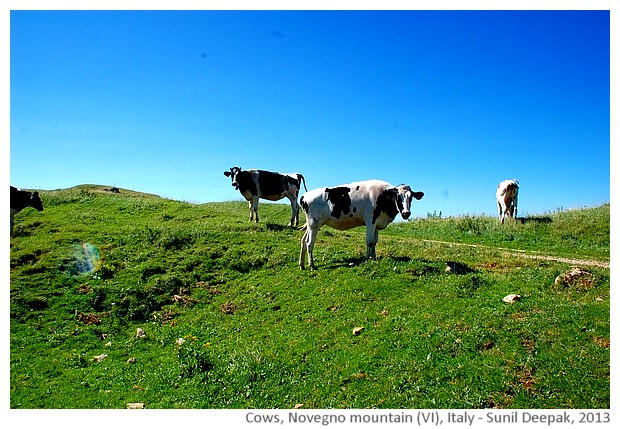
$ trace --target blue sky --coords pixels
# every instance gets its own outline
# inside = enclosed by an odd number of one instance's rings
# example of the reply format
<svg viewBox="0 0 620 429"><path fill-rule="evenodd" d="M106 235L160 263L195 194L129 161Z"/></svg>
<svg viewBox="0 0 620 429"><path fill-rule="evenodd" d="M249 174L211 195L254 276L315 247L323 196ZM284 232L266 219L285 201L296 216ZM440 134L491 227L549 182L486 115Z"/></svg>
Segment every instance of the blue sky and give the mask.
<svg viewBox="0 0 620 429"><path fill-rule="evenodd" d="M503 179L516 178L521 182L520 214L539 214L557 209L596 205L610 201L610 14L608 10L552 11L42 11L10 11L10 184L24 188L55 189L90 183L126 188L197 203L241 199L222 172L233 166L303 173L309 189L374 178L397 184L406 183L427 195L413 206L414 216L496 213L495 188Z"/></svg>

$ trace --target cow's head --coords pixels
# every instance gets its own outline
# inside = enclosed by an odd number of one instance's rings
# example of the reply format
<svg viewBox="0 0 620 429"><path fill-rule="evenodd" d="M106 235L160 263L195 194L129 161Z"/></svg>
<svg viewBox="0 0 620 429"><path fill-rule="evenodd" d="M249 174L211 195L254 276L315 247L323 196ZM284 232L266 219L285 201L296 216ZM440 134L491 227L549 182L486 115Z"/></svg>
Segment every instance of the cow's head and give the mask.
<svg viewBox="0 0 620 429"><path fill-rule="evenodd" d="M37 191L36 191L31 194L30 199L30 203L29 205L39 211L43 211L43 205L39 195Z"/></svg>
<svg viewBox="0 0 620 429"><path fill-rule="evenodd" d="M411 205L413 198L420 200L424 196L424 192L416 192L412 191L409 185L402 184L395 188L394 188L397 193L396 203L399 211L403 219L407 220L411 214Z"/></svg>
<svg viewBox="0 0 620 429"><path fill-rule="evenodd" d="M242 171L241 168L237 167L232 167L234 168L230 168L230 171L226 171L225 170L224 175L231 178L233 187L238 190L239 189L239 185L237 177L240 172Z"/></svg>

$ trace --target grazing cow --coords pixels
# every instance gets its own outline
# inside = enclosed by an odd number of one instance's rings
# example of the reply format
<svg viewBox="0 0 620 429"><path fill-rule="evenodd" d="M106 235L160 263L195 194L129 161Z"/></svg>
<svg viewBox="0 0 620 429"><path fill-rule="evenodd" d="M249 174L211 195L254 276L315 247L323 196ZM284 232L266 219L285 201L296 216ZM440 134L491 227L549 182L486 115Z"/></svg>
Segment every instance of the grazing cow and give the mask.
<svg viewBox="0 0 620 429"><path fill-rule="evenodd" d="M500 183L497 188L496 193L499 220L503 225L506 214L516 220L517 214L517 203L519 187L519 182L515 179L510 180L505 180Z"/></svg>
<svg viewBox="0 0 620 429"><path fill-rule="evenodd" d="M249 170L243 170L238 167L232 167L229 171L225 171L224 175L231 178L233 187L240 191L249 204L250 212L250 221L254 220L258 223L259 219L258 214L258 207L260 198L272 201L277 201L285 197L290 200L292 211L292 216L289 226L297 226L299 221L299 205L297 200L302 181L306 190L305 178L300 173L286 174L282 174L274 172L253 169Z"/></svg>
<svg viewBox="0 0 620 429"><path fill-rule="evenodd" d="M378 239L378 231L384 229L394 220L399 212L405 221L411 214L410 207L413 198L420 200L424 196L424 192L413 192L409 186L402 184L396 187L386 182L377 180L370 180L327 188L318 188L304 194L301 199L301 205L305 212L307 220L305 233L301 241L301 250L299 262L300 268L304 269L304 259L307 252L309 269L316 269L313 258L313 249L319 229L324 225L328 225L336 229L343 230L364 225L366 229L367 258L375 258L375 249Z"/></svg>
<svg viewBox="0 0 620 429"><path fill-rule="evenodd" d="M43 211L43 205L38 193L39 192L30 192L21 190L10 185L10 214L11 234L12 234L14 223L14 216L20 211L29 206L34 208L39 211Z"/></svg>

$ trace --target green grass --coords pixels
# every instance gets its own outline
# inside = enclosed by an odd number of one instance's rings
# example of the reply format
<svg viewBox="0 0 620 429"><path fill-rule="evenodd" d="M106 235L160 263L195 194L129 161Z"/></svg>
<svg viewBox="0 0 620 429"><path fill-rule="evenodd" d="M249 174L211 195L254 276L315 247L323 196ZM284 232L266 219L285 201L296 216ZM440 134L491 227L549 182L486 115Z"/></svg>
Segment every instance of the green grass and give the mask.
<svg viewBox="0 0 620 429"><path fill-rule="evenodd" d="M403 227L416 238L452 241L536 252L563 257L582 259L595 259L609 262L610 254L609 240L610 234L610 206L607 204L599 207L576 210L559 211L538 216L528 216L520 219L516 222L508 218L502 226L495 218L476 216L466 216L442 219L432 215L408 224ZM399 234L403 232L398 227L387 233Z"/></svg>
<svg viewBox="0 0 620 429"><path fill-rule="evenodd" d="M610 408L610 270L586 266L593 274L591 281L559 286L553 281L571 265L510 256L506 248L567 257L609 260L609 206L547 214L545 219L498 225L495 219L481 217L429 218L394 224L380 234L377 260L366 262L363 228L344 232L323 228L314 251L318 271L300 271L298 265L300 231L284 227L291 215L288 204L260 204L261 224L249 223L247 203L231 202L196 205L123 190L120 195L103 192L99 186L82 186L66 190L41 192L45 207L41 213L28 209L18 214L11 243L10 404L11 408L124 408L127 403L142 402L149 408L291 408L300 403L305 408ZM519 293L524 299L509 305L501 300L508 293ZM434 241L481 244L485 247L451 246ZM446 272L447 263L459 263L461 272ZM353 335L354 327L364 327L362 334ZM138 327L146 336L136 337Z"/></svg>

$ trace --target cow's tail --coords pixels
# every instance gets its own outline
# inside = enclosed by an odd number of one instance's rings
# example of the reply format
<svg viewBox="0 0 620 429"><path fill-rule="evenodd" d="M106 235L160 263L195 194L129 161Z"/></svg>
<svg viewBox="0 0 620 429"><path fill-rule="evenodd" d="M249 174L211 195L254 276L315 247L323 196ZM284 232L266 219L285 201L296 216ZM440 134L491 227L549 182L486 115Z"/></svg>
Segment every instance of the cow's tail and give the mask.
<svg viewBox="0 0 620 429"><path fill-rule="evenodd" d="M304 188L306 192L308 191L306 186L305 179L303 175L299 173L297 173L298 177L303 184Z"/></svg>

